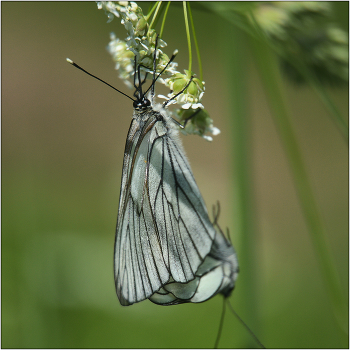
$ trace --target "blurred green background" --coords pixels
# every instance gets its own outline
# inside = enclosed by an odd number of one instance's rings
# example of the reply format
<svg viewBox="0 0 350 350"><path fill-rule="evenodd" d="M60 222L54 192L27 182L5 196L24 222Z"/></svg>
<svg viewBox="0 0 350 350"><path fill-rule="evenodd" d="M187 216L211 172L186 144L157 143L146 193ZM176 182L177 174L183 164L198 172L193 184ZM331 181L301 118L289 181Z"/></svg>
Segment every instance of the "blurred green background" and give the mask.
<svg viewBox="0 0 350 350"><path fill-rule="evenodd" d="M128 99L69 65L64 58L69 57L89 71L131 95L120 80L106 48L112 30L122 39L127 36L118 18L107 24L107 17L91 2L2 2L2 348L208 348L214 345L222 309L222 298L218 296L202 304L161 307L147 301L128 307L120 306L114 290L113 271L113 247L124 144L132 113L132 105ZM244 80L235 82L244 85L249 116L249 160L251 164L250 184L254 205L254 239L255 263L247 269L243 264L231 302L238 313L250 326L265 346L275 348L331 348L348 347L347 325L337 321L321 275L318 263L297 197L289 165L271 114L252 53L246 48L240 58L245 61ZM228 71L233 67L227 49L232 43L232 25L210 11L193 8L193 15L202 57L206 90L204 104L221 133L210 143L196 136L181 137L195 176L209 210L219 199L221 206L220 225L231 228L230 234L241 262L240 239L234 229L238 219L233 215L235 205L233 136L230 112L234 98L230 92ZM328 233L328 246L334 258L344 296L348 298L348 147L318 96L308 86L297 86L285 79L283 83L295 133L322 218ZM181 5L171 6L163 37L168 44L166 53L171 54L177 47L179 70L187 69L188 53ZM227 310L220 347L249 347L255 345L248 333L231 313ZM327 92L345 119L348 115L348 88L328 88ZM341 28L348 29L348 2L333 3L335 20ZM240 282L254 275L254 292L246 294Z"/></svg>

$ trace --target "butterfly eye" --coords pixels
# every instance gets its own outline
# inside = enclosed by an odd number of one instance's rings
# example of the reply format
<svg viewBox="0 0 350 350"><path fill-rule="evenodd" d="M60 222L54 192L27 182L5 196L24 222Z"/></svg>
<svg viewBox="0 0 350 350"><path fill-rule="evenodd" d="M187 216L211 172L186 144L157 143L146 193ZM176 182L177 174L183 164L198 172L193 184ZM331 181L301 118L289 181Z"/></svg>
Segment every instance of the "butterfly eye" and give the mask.
<svg viewBox="0 0 350 350"><path fill-rule="evenodd" d="M133 108L136 109L141 110L146 108L150 106L151 104L151 102L147 99L145 98L141 100L135 100L133 103Z"/></svg>
<svg viewBox="0 0 350 350"><path fill-rule="evenodd" d="M135 109L139 109L142 104L140 101L136 100L133 102L133 108Z"/></svg>

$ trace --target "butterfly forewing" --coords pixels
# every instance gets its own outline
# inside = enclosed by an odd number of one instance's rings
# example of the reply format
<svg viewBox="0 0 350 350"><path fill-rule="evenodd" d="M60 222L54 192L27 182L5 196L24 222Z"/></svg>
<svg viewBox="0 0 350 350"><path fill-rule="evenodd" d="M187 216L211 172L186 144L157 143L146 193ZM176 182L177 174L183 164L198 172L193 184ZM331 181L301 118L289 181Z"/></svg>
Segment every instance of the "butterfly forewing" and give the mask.
<svg viewBox="0 0 350 350"><path fill-rule="evenodd" d="M124 306L146 299L168 282L171 277L177 282L187 282L193 279L199 266L210 251L215 234L215 230L210 222L206 208L177 135L174 125L164 109L159 112L150 109L139 113L135 112L128 136L125 150L120 201L117 226L115 252L115 278L118 297Z"/></svg>

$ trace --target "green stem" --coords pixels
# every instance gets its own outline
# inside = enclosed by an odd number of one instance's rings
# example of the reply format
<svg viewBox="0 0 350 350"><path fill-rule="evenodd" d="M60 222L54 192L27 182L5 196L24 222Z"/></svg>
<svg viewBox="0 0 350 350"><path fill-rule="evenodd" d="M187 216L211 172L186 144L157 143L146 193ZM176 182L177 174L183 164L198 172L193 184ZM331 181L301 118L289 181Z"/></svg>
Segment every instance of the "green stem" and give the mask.
<svg viewBox="0 0 350 350"><path fill-rule="evenodd" d="M311 77L307 76L309 83L322 101L328 110L330 115L337 127L346 143L348 144L349 138L349 129L347 124L345 120L336 106L325 90L322 84L316 82L316 80Z"/></svg>
<svg viewBox="0 0 350 350"><path fill-rule="evenodd" d="M188 45L189 55L189 62L188 75L188 79L190 79L192 70L192 58L191 41L189 28L187 10L186 1L183 1L183 6L185 22L186 32Z"/></svg>
<svg viewBox="0 0 350 350"><path fill-rule="evenodd" d="M162 1L161 1L157 2L157 4L156 11L149 26L149 30L151 29L154 22L157 16L157 14L162 3Z"/></svg>
<svg viewBox="0 0 350 350"><path fill-rule="evenodd" d="M163 18L161 27L160 32L160 38L162 38L163 30L164 30L165 22L167 15L169 7L170 7L171 1L168 1L168 4L167 4Z"/></svg>
<svg viewBox="0 0 350 350"><path fill-rule="evenodd" d="M188 11L191 23L192 31L195 45L198 62L200 75L200 79L202 82L203 78L203 74L202 65L199 48L195 31L194 23L191 10L190 8L190 4L189 2L187 3L188 7Z"/></svg>
<svg viewBox="0 0 350 350"><path fill-rule="evenodd" d="M154 11L158 5L158 2L156 2L152 8L147 15L148 16L145 16L146 21L148 21Z"/></svg>
<svg viewBox="0 0 350 350"><path fill-rule="evenodd" d="M329 248L326 231L321 219L317 205L307 174L302 157L293 128L290 122L291 118L284 97L282 79L279 73L276 59L271 53L267 45L259 40L252 40L256 60L273 114L274 120L289 161L300 203L310 234L316 255L318 259L323 279L330 296L335 314L342 328L346 325L346 315L345 302L342 293L338 275Z"/></svg>
<svg viewBox="0 0 350 350"><path fill-rule="evenodd" d="M237 249L239 262L242 273L239 277L239 287L234 295L236 304L246 323L257 333L259 326L259 314L257 304L259 297L257 293L258 289L257 262L257 238L255 205L252 173L252 139L251 120L247 97L248 92L246 75L248 70L246 57L247 53L247 37L244 32L233 26L225 26L220 32L225 31L225 36L219 35L221 46L224 50L221 54L226 60L224 64L227 80L227 92L230 99L227 111L230 123L228 129L232 133L230 138L233 157L233 197L235 201L233 214L234 220L233 232L235 232L239 241ZM256 346L250 337L244 338L244 342L239 346L248 349ZM231 39L227 46L227 37Z"/></svg>

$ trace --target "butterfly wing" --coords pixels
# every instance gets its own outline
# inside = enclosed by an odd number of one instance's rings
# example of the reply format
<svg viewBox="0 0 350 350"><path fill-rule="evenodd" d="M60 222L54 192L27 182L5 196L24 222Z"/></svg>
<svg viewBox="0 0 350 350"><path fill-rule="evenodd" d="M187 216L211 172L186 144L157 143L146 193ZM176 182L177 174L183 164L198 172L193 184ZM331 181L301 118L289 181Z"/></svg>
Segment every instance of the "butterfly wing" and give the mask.
<svg viewBox="0 0 350 350"><path fill-rule="evenodd" d="M222 231L218 228L216 234L211 250L197 270L195 278L187 283L180 283L171 281L165 285L158 291L153 294L149 299L154 303L161 305L174 305L182 303L199 303L207 300L220 293L227 297L230 295L235 286L235 282L237 278L239 270L238 262L236 253L232 245L225 237Z"/></svg>
<svg viewBox="0 0 350 350"><path fill-rule="evenodd" d="M115 279L118 298L122 305L129 305L146 299L172 279L176 282L184 283L194 279L197 269L210 251L215 234L215 230L209 219L206 208L177 135L170 122L156 111L150 116L144 118L138 117L133 119L128 135L124 158L121 193L119 208L115 248Z"/></svg>

